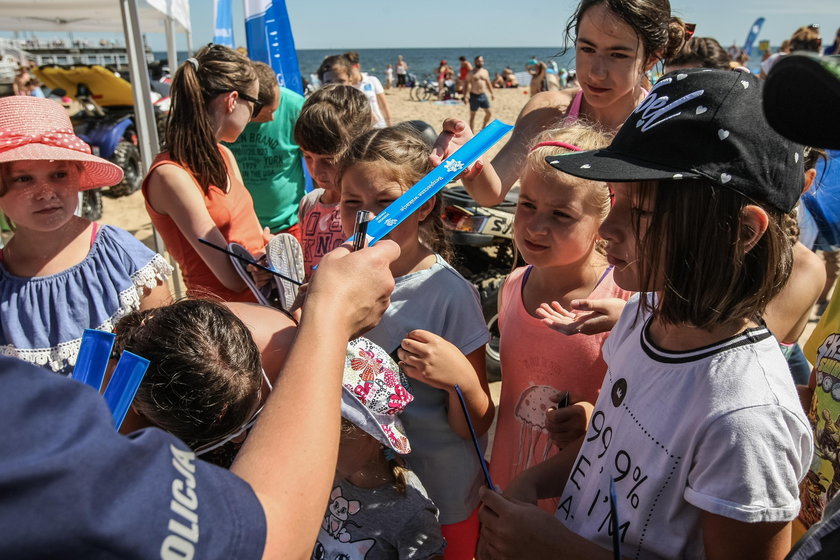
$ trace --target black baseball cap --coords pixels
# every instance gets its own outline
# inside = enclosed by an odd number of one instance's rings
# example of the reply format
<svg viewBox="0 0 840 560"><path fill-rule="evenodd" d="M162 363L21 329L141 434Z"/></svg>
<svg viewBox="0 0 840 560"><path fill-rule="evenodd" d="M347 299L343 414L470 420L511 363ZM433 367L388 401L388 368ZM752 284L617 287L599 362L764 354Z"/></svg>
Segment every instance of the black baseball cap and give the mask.
<svg viewBox="0 0 840 560"><path fill-rule="evenodd" d="M823 57L803 53L782 57L773 67L766 81L764 93L764 103L766 118L772 127L786 137L810 146L832 149L840 149L840 56Z"/></svg>
<svg viewBox="0 0 840 560"><path fill-rule="evenodd" d="M754 200L788 213L795 205L804 186L803 147L781 136L769 126L762 112L762 82L752 74L734 71L701 68L674 71L662 77L621 127L610 146L605 149L546 157L546 161L554 167L573 176L606 182L671 181L701 177L722 187L734 190Z"/></svg>

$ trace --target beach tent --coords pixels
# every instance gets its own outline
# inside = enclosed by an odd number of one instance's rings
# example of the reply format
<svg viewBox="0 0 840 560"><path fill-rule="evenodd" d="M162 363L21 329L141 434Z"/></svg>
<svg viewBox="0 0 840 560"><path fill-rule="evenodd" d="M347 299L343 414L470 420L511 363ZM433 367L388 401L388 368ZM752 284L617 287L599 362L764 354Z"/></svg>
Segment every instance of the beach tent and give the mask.
<svg viewBox="0 0 840 560"><path fill-rule="evenodd" d="M157 129L150 94L150 83L141 32L166 32L169 61L173 69L177 64L175 44L175 33L177 28L187 34L188 51L190 43L190 29L189 0L0 0L0 30L8 31L109 32L123 32L125 36L134 101L136 123L144 175L159 148ZM162 242L155 231L154 239L155 249L161 254L164 250ZM180 292L180 286L176 283L176 292Z"/></svg>

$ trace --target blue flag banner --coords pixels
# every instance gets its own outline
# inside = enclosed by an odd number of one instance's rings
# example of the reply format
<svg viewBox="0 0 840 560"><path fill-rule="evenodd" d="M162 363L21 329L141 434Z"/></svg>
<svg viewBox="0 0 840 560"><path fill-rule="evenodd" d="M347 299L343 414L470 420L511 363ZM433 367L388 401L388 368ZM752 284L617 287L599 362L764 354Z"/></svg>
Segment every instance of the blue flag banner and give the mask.
<svg viewBox="0 0 840 560"><path fill-rule="evenodd" d="M276 73L279 84L302 95L303 87L297 57L285 0L245 0L245 21L248 55L251 59L269 64Z"/></svg>
<svg viewBox="0 0 840 560"><path fill-rule="evenodd" d="M235 48L234 42L233 27L232 0L214 0L214 31L213 42L219 44L227 46L231 48Z"/></svg>
<svg viewBox="0 0 840 560"><path fill-rule="evenodd" d="M759 34L765 20L766 18L760 17L754 23L750 29L746 40L743 48L744 52L749 56L751 56L753 46Z"/></svg>

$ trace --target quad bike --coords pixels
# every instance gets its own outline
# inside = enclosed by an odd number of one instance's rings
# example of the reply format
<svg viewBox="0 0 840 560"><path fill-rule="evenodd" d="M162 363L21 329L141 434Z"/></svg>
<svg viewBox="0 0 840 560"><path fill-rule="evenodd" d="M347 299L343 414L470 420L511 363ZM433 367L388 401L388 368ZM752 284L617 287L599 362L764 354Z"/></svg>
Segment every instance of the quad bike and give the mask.
<svg viewBox="0 0 840 560"><path fill-rule="evenodd" d="M501 380L501 370L499 362L498 293L505 278L516 265L522 264L515 250L513 240L513 223L517 197L515 193L509 193L503 202L493 207L483 207L477 204L461 186L453 186L443 189L443 221L455 253L453 265L466 279L475 285L479 293L483 313L492 337L486 347L486 368L489 382Z"/></svg>
<svg viewBox="0 0 840 560"><path fill-rule="evenodd" d="M141 160L136 131L131 84L107 68L96 65L63 66L49 65L35 69L36 76L54 91L62 90L76 101L70 105L71 118L76 134L90 145L94 154L109 160L123 169L124 177L120 183L110 187L85 191L81 203L82 217L93 220L100 218L102 213L102 195L114 198L128 195L139 189L142 183ZM156 104L156 113L159 123L166 117Z"/></svg>

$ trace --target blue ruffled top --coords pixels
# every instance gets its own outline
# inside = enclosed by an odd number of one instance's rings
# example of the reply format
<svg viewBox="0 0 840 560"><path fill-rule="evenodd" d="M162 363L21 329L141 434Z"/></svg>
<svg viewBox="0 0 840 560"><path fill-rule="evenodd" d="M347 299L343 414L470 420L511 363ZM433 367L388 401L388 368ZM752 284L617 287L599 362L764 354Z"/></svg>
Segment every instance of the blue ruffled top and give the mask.
<svg viewBox="0 0 840 560"><path fill-rule="evenodd" d="M138 309L144 290L153 288L158 282L165 281L172 271L162 256L150 250L132 235L124 230L110 226L103 226L99 231L88 255L82 262L57 274L39 277L22 277L11 275L0 260L0 354L16 357L66 375L71 373L78 353L83 331L87 328L112 331L115 322L129 312Z"/></svg>

